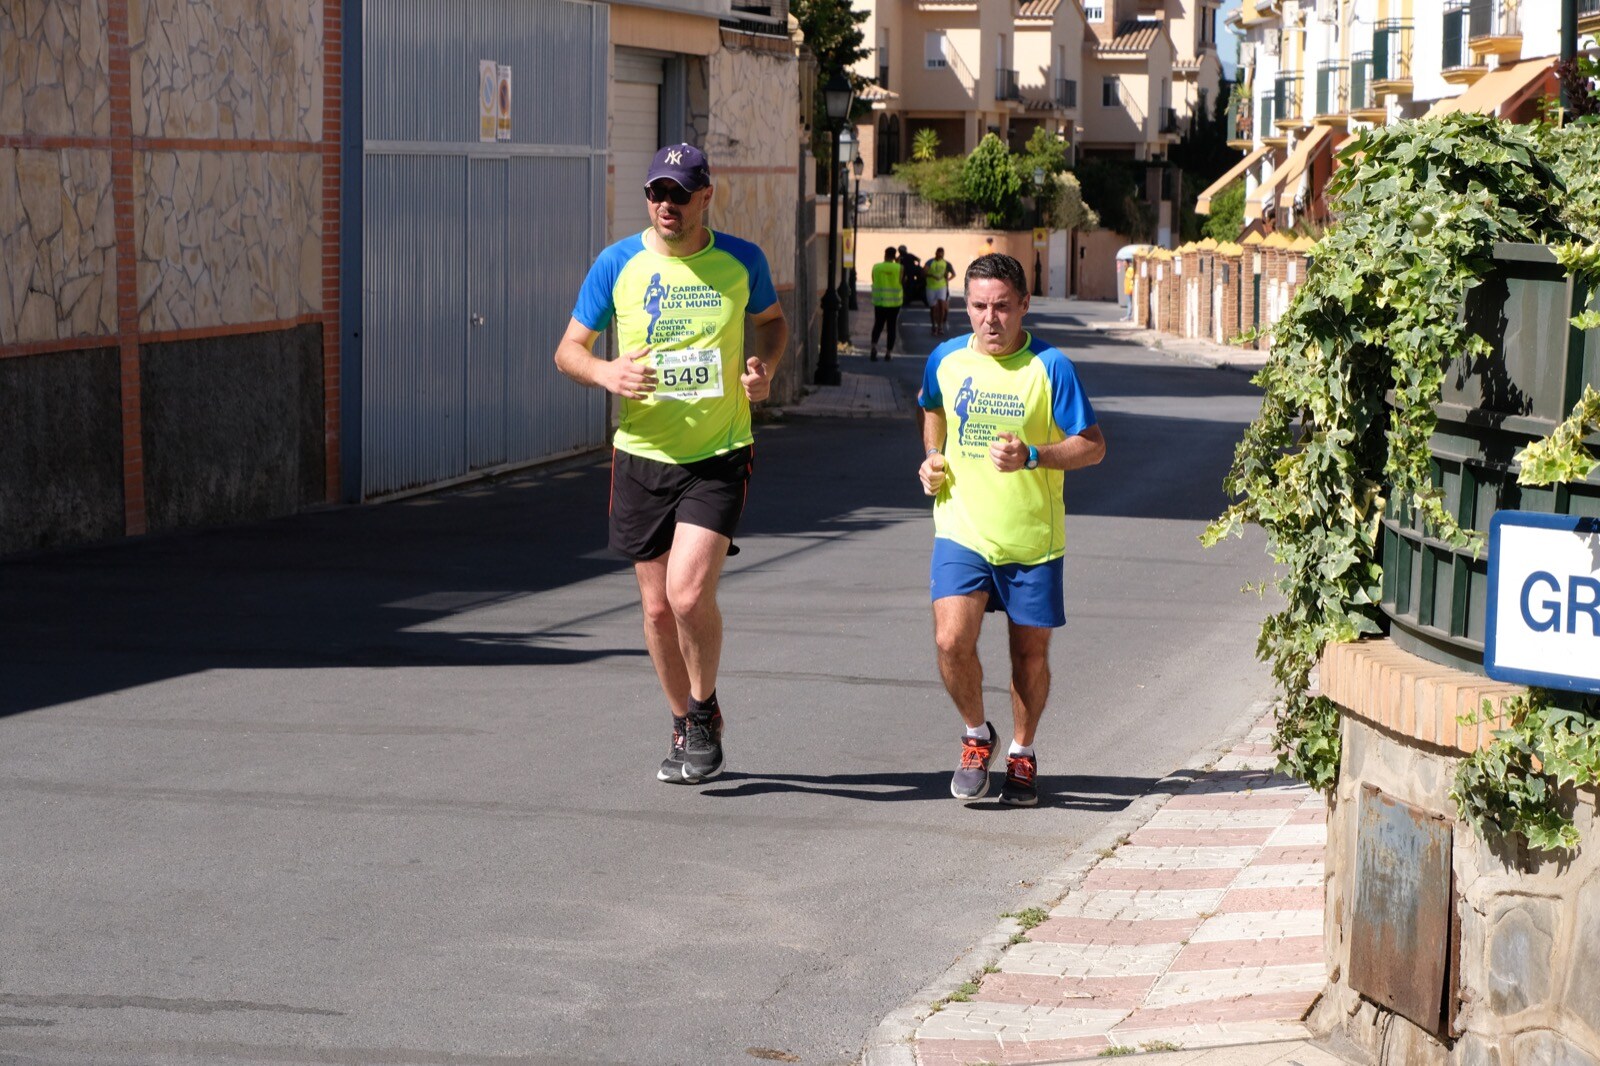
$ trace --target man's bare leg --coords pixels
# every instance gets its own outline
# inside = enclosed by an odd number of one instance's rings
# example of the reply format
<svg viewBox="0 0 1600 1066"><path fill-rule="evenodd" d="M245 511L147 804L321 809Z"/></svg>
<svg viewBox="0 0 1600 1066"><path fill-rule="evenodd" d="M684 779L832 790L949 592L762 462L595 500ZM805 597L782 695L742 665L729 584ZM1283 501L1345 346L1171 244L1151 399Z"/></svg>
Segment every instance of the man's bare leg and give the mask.
<svg viewBox="0 0 1600 1066"><path fill-rule="evenodd" d="M1026 626L1009 623L1009 638L1012 669L1011 693L1014 719L1014 740L1018 746L1031 747L1048 695L1050 686L1049 647L1052 628Z"/></svg>
<svg viewBox="0 0 1600 1066"><path fill-rule="evenodd" d="M982 693L983 670L978 653L978 639L988 594L980 591L958 596L943 597L933 601L935 639L940 675L964 723L971 728L980 728L985 722Z"/></svg>
<svg viewBox="0 0 1600 1066"><path fill-rule="evenodd" d="M689 676L680 647L680 636L668 595L669 554L635 564L636 577L639 585L644 618L644 631L646 646L673 716L681 717L686 714L690 688Z"/></svg>
<svg viewBox="0 0 1600 1066"><path fill-rule="evenodd" d="M709 529L680 523L676 529L666 575L666 593L676 628L680 653L688 684L688 695L697 700L708 700L715 692L723 639L723 621L717 601L717 590L730 539Z"/></svg>

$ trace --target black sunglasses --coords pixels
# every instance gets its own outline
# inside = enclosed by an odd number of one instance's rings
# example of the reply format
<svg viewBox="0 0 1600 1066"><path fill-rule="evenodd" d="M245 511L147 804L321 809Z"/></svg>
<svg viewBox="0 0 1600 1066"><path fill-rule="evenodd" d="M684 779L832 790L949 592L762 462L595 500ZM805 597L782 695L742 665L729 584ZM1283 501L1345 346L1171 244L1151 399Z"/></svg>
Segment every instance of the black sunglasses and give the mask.
<svg viewBox="0 0 1600 1066"><path fill-rule="evenodd" d="M645 196L648 201L654 203L669 201L674 205L681 206L687 205L694 194L675 183L660 182L645 187Z"/></svg>

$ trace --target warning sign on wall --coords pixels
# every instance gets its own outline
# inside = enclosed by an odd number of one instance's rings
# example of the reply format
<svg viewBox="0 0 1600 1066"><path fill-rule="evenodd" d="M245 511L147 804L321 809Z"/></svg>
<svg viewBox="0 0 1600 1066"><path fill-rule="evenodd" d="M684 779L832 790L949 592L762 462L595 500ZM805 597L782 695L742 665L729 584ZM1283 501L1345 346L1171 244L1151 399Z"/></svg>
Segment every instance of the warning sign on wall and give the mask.
<svg viewBox="0 0 1600 1066"><path fill-rule="evenodd" d="M512 67L508 65L498 65L497 96L496 100L497 136L498 141L511 141L512 93Z"/></svg>
<svg viewBox="0 0 1600 1066"><path fill-rule="evenodd" d="M480 126L480 142L494 142L498 135L498 113L499 65L493 60L479 60L478 99Z"/></svg>

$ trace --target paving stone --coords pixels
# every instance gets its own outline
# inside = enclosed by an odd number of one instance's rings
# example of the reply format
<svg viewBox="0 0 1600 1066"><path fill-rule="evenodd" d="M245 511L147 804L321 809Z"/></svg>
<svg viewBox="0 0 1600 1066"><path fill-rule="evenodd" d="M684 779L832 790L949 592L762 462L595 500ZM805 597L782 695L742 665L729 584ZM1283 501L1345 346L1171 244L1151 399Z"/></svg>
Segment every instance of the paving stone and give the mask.
<svg viewBox="0 0 1600 1066"><path fill-rule="evenodd" d="M1031 941L1043 943L1115 944L1178 944L1190 938L1201 923L1199 918L1156 920L1111 920L1077 917L1053 917L1029 931L1027 935Z"/></svg>
<svg viewBox="0 0 1600 1066"><path fill-rule="evenodd" d="M1319 909L1223 913L1207 918L1189 938L1191 943L1312 936L1322 936L1324 928L1324 912Z"/></svg>
<svg viewBox="0 0 1600 1066"><path fill-rule="evenodd" d="M1156 980L1156 975L1096 977L1074 977L1002 972L984 975L974 999L986 1002L1004 1002L1052 1007L1073 1006L1080 1008L1130 1011L1140 1005Z"/></svg>
<svg viewBox="0 0 1600 1066"><path fill-rule="evenodd" d="M1320 817L1315 823L1297 823L1291 822L1271 832L1265 845L1273 847L1284 847L1307 846L1325 847L1327 839L1326 820Z"/></svg>
<svg viewBox="0 0 1600 1066"><path fill-rule="evenodd" d="M1254 966L1270 966L1317 962L1322 958L1324 939L1319 935L1309 936L1190 943L1182 948L1169 970L1174 973L1195 970L1220 970Z"/></svg>
<svg viewBox="0 0 1600 1066"><path fill-rule="evenodd" d="M1238 889L1308 887L1323 885L1325 878L1325 869L1321 862L1265 866L1252 866L1240 872L1231 887Z"/></svg>
<svg viewBox="0 0 1600 1066"><path fill-rule="evenodd" d="M1218 904L1217 911L1225 913L1252 911L1267 911L1321 909L1324 905L1324 890L1321 884L1314 886L1287 888L1233 888L1226 893Z"/></svg>
<svg viewBox="0 0 1600 1066"><path fill-rule="evenodd" d="M923 1021L917 1035L919 1039L1001 1037L1008 1039L1048 1040L1101 1035L1127 1015L1126 1011L1087 1010L1061 1007L1055 1008L1031 1007L1002 1003L973 1002L949 1004Z"/></svg>
<svg viewBox="0 0 1600 1066"><path fill-rule="evenodd" d="M1253 866L1321 864L1325 848L1320 845L1270 846L1261 849L1252 862Z"/></svg>
<svg viewBox="0 0 1600 1066"><path fill-rule="evenodd" d="M1130 845L1144 847L1225 847L1262 846L1289 828L1246 827L1240 828L1173 829L1146 828L1133 833L1128 840Z"/></svg>
<svg viewBox="0 0 1600 1066"><path fill-rule="evenodd" d="M1216 869L1227 868L1242 869L1256 857L1260 849L1255 847L1177 846L1149 847L1130 844L1117 849L1114 855L1098 868L1146 868L1150 869L1195 868Z"/></svg>
<svg viewBox="0 0 1600 1066"><path fill-rule="evenodd" d="M1165 973L1180 949L1179 944L1135 945L1084 945L1023 942L1005 953L1000 963L1001 972L1045 974L1059 976L1120 976L1157 975Z"/></svg>
<svg viewBox="0 0 1600 1066"><path fill-rule="evenodd" d="M1112 920L1168 920L1201 916L1216 912L1226 892L1226 888L1184 890L1106 890L1081 892L1070 895L1052 911L1052 916L1098 918Z"/></svg>
<svg viewBox="0 0 1600 1066"><path fill-rule="evenodd" d="M1235 869L1170 869L1112 868L1101 865L1087 875L1083 883L1084 890L1119 889L1171 889L1178 890L1227 887L1249 870Z"/></svg>
<svg viewBox="0 0 1600 1066"><path fill-rule="evenodd" d="M1202 971L1165 973L1157 980L1145 1002L1146 1009L1209 1000L1216 1000L1247 995L1257 995L1301 991L1315 993L1323 988L1327 979L1326 967L1322 962L1293 965L1246 968L1229 971Z"/></svg>
<svg viewBox="0 0 1600 1066"><path fill-rule="evenodd" d="M1161 1008L1143 1008L1135 1011L1115 1027L1117 1032L1124 1033L1137 1029L1197 1025L1210 1025L1229 1022L1297 1020L1302 1017L1315 1001L1317 993L1309 991L1292 991L1240 996L1217 1000L1207 1000Z"/></svg>
<svg viewBox="0 0 1600 1066"><path fill-rule="evenodd" d="M1214 1024L1135 1029L1126 1031L1113 1030L1110 1035L1112 1041L1136 1046L1157 1041L1176 1044L1186 1049L1279 1041L1308 1039L1309 1033L1304 1025L1296 1021L1263 1021L1218 1022Z"/></svg>
<svg viewBox="0 0 1600 1066"><path fill-rule="evenodd" d="M1169 803L1155 814L1147 824L1148 828L1165 829L1222 829L1256 827L1278 828L1301 814L1301 810L1287 810L1280 808L1267 808L1240 810L1173 809Z"/></svg>

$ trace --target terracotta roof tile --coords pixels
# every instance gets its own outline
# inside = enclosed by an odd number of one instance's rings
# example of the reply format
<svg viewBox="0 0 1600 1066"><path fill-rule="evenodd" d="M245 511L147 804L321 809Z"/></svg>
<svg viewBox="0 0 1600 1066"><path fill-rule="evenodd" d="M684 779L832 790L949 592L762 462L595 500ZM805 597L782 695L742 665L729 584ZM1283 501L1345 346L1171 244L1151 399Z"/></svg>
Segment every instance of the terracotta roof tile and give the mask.
<svg viewBox="0 0 1600 1066"><path fill-rule="evenodd" d="M1060 6L1060 0L1025 0L1019 6L1016 18L1049 18L1054 16Z"/></svg>
<svg viewBox="0 0 1600 1066"><path fill-rule="evenodd" d="M1147 52L1156 40L1163 25L1157 21L1127 20L1118 25L1114 37L1097 48L1097 55L1135 55Z"/></svg>

